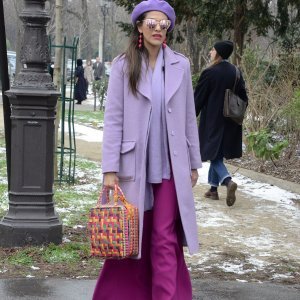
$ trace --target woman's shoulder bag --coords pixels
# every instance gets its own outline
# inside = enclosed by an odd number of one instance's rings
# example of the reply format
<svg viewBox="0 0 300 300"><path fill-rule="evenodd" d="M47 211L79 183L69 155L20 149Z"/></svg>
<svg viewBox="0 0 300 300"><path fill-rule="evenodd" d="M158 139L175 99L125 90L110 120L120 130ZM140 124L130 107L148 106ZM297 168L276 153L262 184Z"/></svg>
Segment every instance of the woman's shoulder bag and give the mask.
<svg viewBox="0 0 300 300"><path fill-rule="evenodd" d="M242 125L245 114L245 113L247 106L247 102L242 100L235 92L236 86L237 83L240 78L240 72L236 66L235 65L236 72L236 76L234 85L233 89L226 89L225 91L224 104L223 113L224 117L232 119L235 122L240 125Z"/></svg>

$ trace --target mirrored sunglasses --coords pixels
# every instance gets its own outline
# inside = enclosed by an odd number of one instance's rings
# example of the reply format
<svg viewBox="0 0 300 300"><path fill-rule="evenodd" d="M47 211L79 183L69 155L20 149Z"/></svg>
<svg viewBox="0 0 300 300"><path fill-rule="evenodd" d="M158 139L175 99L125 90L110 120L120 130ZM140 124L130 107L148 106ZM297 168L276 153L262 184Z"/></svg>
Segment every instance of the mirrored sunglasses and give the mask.
<svg viewBox="0 0 300 300"><path fill-rule="evenodd" d="M171 25L171 21L169 20L163 20L149 19L145 19L143 20L148 28L152 30L156 28L156 27L158 23L161 29L162 30L168 30L168 29Z"/></svg>

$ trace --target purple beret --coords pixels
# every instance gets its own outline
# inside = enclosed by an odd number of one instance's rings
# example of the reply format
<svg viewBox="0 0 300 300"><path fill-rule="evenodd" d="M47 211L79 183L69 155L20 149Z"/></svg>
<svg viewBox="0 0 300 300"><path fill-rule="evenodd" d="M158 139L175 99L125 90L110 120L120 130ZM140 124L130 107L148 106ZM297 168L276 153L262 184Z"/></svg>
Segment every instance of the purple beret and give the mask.
<svg viewBox="0 0 300 300"><path fill-rule="evenodd" d="M137 20L139 16L146 12L151 11L159 11L164 13L168 17L171 22L171 24L168 30L169 31L170 31L174 28L176 17L175 12L173 8L167 1L161 0L147 0L141 2L137 5L135 7L131 15L131 19L133 24L135 25Z"/></svg>

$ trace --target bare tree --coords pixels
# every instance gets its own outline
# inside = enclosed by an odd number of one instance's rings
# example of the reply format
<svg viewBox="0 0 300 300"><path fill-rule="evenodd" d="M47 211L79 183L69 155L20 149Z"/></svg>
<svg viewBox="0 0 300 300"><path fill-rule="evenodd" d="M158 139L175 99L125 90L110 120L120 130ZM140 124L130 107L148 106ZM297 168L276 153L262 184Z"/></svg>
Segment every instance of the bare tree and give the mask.
<svg viewBox="0 0 300 300"><path fill-rule="evenodd" d="M55 1L57 0L48 0L47 3L47 7L46 7L48 11L50 18L51 18L48 24L47 29L47 33L50 37L51 36L55 34Z"/></svg>
<svg viewBox="0 0 300 300"><path fill-rule="evenodd" d="M87 1L85 0L81 0L81 4L82 14L81 18L82 30L82 37L80 40L81 47L80 45L81 50L84 50L85 48L85 57L86 57L90 58L92 54L91 45L91 41L90 30L88 12Z"/></svg>
<svg viewBox="0 0 300 300"><path fill-rule="evenodd" d="M192 19L191 19L187 21L186 34L187 45L188 55L191 59L192 65L192 69L193 73L199 73L202 68L207 62L202 58L204 57L206 52L207 52L207 45L209 38L207 34L200 34L197 30L198 25L197 24L196 20Z"/></svg>
<svg viewBox="0 0 300 300"><path fill-rule="evenodd" d="M88 12L88 4L86 0L80 0L80 2L76 1L69 2L66 8L66 12L67 18L65 18L64 23L65 35L70 37L79 36L79 43L77 51L77 55L80 57L90 57L92 54L91 38L90 29L90 22ZM90 0L89 3L91 5L93 4Z"/></svg>
<svg viewBox="0 0 300 300"><path fill-rule="evenodd" d="M62 18L63 0L56 0L55 7L55 44L58 45L62 45L63 43L63 33ZM59 90L61 86L61 79L62 57L62 48L56 46L55 51L55 55L54 74L53 78L54 84L57 88ZM55 126L55 138L54 153L55 153L57 148L58 142L58 131L60 120L60 103L58 100L57 104ZM57 177L57 158L56 154L55 154L54 159L54 175L56 179Z"/></svg>

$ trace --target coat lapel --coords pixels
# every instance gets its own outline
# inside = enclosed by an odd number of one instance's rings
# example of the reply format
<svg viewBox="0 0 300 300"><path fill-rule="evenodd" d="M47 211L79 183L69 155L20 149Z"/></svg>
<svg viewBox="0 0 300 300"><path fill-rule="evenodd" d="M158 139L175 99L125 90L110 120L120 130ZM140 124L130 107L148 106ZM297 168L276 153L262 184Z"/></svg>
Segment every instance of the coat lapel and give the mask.
<svg viewBox="0 0 300 300"><path fill-rule="evenodd" d="M137 88L138 91L149 100L151 100L151 86L150 77L147 73L147 68L146 64L144 60L142 60L141 75Z"/></svg>
<svg viewBox="0 0 300 300"><path fill-rule="evenodd" d="M166 47L164 51L165 65L165 100L167 104L178 89L181 84L183 79L184 69L180 66L178 58L170 48Z"/></svg>
<svg viewBox="0 0 300 300"><path fill-rule="evenodd" d="M165 68L165 100L167 104L181 85L183 79L184 69L180 66L178 58L170 48L166 47L164 50ZM141 94L151 101L151 87L150 76L147 75L147 67L145 62L143 59L142 63L141 76L137 89Z"/></svg>

